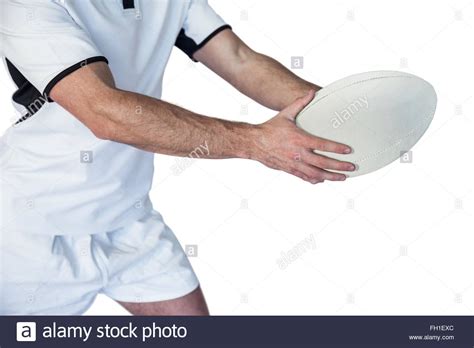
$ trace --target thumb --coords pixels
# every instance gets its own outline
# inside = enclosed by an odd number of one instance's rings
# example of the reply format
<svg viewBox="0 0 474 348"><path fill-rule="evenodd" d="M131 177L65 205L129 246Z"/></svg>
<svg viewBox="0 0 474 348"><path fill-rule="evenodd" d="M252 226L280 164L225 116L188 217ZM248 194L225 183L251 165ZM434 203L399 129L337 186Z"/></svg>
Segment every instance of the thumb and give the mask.
<svg viewBox="0 0 474 348"><path fill-rule="evenodd" d="M315 90L311 90L308 94L304 96L297 99L291 104L281 112L281 115L293 121L294 121L297 115L314 99L316 91Z"/></svg>

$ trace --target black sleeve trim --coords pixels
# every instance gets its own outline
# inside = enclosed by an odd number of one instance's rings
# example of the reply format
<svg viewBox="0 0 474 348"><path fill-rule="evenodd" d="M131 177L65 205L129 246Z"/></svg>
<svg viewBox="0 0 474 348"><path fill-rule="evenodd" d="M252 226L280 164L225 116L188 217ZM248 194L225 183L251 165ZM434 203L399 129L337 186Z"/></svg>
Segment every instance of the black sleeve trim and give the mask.
<svg viewBox="0 0 474 348"><path fill-rule="evenodd" d="M123 6L124 10L129 9L134 9L135 7L135 0L123 0Z"/></svg>
<svg viewBox="0 0 474 348"><path fill-rule="evenodd" d="M222 31L228 29L232 29L230 25L224 25L218 28L214 31L205 39L198 45L197 46L196 50L194 53L198 50L205 46L209 41Z"/></svg>
<svg viewBox="0 0 474 348"><path fill-rule="evenodd" d="M175 45L177 47L190 57L193 61L198 62L194 58L194 54L200 49L204 47L209 41L222 31L228 29L232 29L232 27L226 24L220 27L215 30L209 35L198 45L192 38L188 37L183 28L178 35Z"/></svg>
<svg viewBox="0 0 474 348"><path fill-rule="evenodd" d="M73 65L63 71L54 77L48 84L45 89L43 94L47 97L49 102L54 102L49 96L51 91L57 83L67 76L85 66L92 63L101 61L109 63L107 59L103 56L95 56L97 57L92 57L84 60Z"/></svg>

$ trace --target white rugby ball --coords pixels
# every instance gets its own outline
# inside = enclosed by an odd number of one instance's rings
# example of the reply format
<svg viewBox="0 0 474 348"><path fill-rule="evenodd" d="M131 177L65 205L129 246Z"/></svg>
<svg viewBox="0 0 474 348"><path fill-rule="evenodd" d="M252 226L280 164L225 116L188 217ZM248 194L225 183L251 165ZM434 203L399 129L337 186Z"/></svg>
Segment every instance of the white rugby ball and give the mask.
<svg viewBox="0 0 474 348"><path fill-rule="evenodd" d="M398 159L411 149L426 131L432 120L436 109L437 97L434 88L426 81L416 76L407 73L394 71L375 71L355 75L339 80L318 91L312 102L297 116L296 121L297 126L313 135L345 144L352 147L353 153L346 155L342 155L320 151L314 152L333 158L353 163L357 166L355 172L342 172L349 177L353 177L369 173L381 168Z"/></svg>

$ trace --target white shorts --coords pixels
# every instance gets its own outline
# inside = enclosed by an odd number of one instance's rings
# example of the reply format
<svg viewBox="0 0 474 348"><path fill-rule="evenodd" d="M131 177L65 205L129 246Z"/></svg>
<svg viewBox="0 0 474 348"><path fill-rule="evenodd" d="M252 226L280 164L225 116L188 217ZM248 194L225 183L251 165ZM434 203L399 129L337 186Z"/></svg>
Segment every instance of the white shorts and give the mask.
<svg viewBox="0 0 474 348"><path fill-rule="evenodd" d="M83 313L90 307L98 293L102 293L118 301L139 303L154 302L178 298L187 295L199 286L198 280L183 250L175 236L158 212L152 210L147 215L125 227L108 233L80 236L53 236L33 234L17 231L2 230L0 237L0 315L78 315Z"/></svg>

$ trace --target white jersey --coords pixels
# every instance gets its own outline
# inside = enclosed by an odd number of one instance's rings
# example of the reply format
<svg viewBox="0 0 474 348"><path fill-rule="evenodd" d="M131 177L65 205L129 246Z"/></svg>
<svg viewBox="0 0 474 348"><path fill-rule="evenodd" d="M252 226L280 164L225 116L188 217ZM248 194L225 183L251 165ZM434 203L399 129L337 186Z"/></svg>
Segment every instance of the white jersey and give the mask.
<svg viewBox="0 0 474 348"><path fill-rule="evenodd" d="M161 97L163 74L173 47L177 46L192 58L193 54L220 31L229 27L204 0L0 0L0 53L11 76L18 89L12 98L22 117L0 139L0 229L25 230L35 233L62 235L103 233L118 228L147 214L152 208L148 194L151 187L153 174L153 154L124 144L99 139L84 125L50 98L49 93L56 83L69 74L92 62L103 61L109 64L118 88L157 98Z"/></svg>

